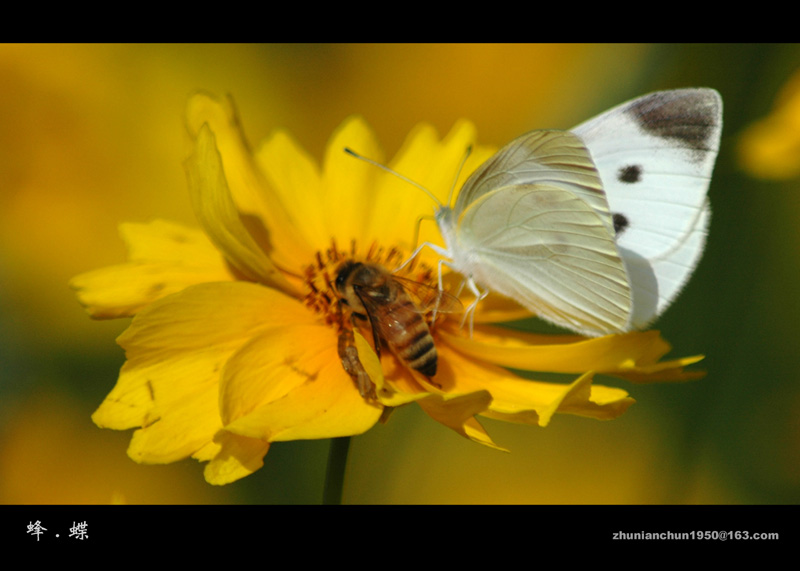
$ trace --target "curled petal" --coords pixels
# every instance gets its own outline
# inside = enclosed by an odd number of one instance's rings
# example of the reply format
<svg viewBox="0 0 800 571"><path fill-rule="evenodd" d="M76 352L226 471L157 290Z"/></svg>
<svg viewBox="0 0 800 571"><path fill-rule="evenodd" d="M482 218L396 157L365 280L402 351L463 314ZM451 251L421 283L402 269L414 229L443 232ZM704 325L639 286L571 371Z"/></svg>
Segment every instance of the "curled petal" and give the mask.
<svg viewBox="0 0 800 571"><path fill-rule="evenodd" d="M301 297L298 289L287 280L253 238L243 222L231 196L223 170L221 157L216 147L214 135L205 124L198 132L193 153L187 160L186 165L191 199L197 218L212 241L225 255L226 259L249 279L273 287L296 297Z"/></svg>
<svg viewBox="0 0 800 571"><path fill-rule="evenodd" d="M505 450L494 443L480 424L474 417L487 411L492 400L491 394L485 390L480 390L472 393L455 396L431 395L419 401L420 407L435 420L448 427L465 437L484 445L501 450Z"/></svg>
<svg viewBox="0 0 800 571"><path fill-rule="evenodd" d="M594 373L589 372L567 385L529 381L525 384L499 386L495 391L498 395L497 401L485 416L506 421L547 426L555 413L573 414L603 420L608 420L616 418L623 414L635 401L624 390L592 384ZM549 402L542 403L544 395L549 395ZM508 398L512 394L516 398Z"/></svg>
<svg viewBox="0 0 800 571"><path fill-rule="evenodd" d="M219 100L206 94L197 94L190 99L187 110L187 125L191 136L196 140L204 125L214 134L231 200L241 215L241 220L263 251L276 263L282 267L297 270L298 260L310 260L314 252L298 230L303 227L303 219L295 219L283 203L280 195L270 184L254 160L231 98ZM298 193L307 191L303 188L294 190Z"/></svg>

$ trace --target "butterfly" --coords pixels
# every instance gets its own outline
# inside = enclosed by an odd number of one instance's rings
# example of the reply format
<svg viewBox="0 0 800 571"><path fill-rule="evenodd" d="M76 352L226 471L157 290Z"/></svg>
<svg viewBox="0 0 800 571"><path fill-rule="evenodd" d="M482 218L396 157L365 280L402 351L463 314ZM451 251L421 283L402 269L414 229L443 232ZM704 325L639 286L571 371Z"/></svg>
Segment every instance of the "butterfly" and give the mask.
<svg viewBox="0 0 800 571"><path fill-rule="evenodd" d="M696 267L704 247L710 211L706 195L719 146L722 123L722 97L713 89L685 89L653 93L624 103L568 131L534 131L512 141L482 165L465 182L452 209L444 205L437 208L436 219L446 246L433 248L448 259L442 262L465 276L477 304L490 290L512 298L542 319L591 337L646 327L671 304Z"/></svg>
<svg viewBox="0 0 800 571"><path fill-rule="evenodd" d="M654 92L618 106L568 131L535 130L512 141L475 170L461 188L453 207L440 203L434 213L445 247L425 242L409 258L427 246L439 254L439 287L443 264L462 274L475 299L464 314L471 317L478 303L491 291L513 299L542 319L590 337L644 328L669 306L689 278L702 255L710 214L707 192L719 146L722 124L722 100L714 89L701 88Z"/></svg>

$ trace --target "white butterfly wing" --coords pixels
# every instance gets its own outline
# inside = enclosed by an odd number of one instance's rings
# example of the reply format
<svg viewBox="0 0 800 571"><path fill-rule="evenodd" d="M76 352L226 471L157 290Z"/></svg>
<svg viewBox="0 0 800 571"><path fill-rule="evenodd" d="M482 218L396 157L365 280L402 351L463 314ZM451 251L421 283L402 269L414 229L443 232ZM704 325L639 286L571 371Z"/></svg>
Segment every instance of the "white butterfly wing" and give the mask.
<svg viewBox="0 0 800 571"><path fill-rule="evenodd" d="M660 315L676 297L690 276L699 259L705 245L708 224L710 217L710 209L706 203L692 229L674 249L661 256L649 259L644 258L635 251L620 247L619 251L625 263L632 286L633 310L631 321L632 328L642 329L648 326L656 316Z"/></svg>
<svg viewBox="0 0 800 571"><path fill-rule="evenodd" d="M548 321L587 335L599 335L626 330L631 310L631 294L625 270L612 235L597 212L583 200L567 190L551 183L507 185L483 194L469 205L460 217L458 225L458 250L453 260L463 273L469 273L477 283L515 300Z"/></svg>
<svg viewBox="0 0 800 571"><path fill-rule="evenodd" d="M592 206L599 215L604 225L613 233L613 224L597 170L580 138L567 131L539 130L522 135L501 149L474 172L464 184L457 198L454 210L457 219L463 211L482 196L499 188L519 184L548 183L566 189Z"/></svg>
<svg viewBox="0 0 800 571"><path fill-rule="evenodd" d="M683 89L653 93L623 104L573 129L587 147L599 171L617 234L617 244L630 276L634 301L634 313L631 323L636 328L645 327L672 302L692 273L702 254L710 211L706 196L719 146L722 124L722 102L718 93L711 89Z"/></svg>

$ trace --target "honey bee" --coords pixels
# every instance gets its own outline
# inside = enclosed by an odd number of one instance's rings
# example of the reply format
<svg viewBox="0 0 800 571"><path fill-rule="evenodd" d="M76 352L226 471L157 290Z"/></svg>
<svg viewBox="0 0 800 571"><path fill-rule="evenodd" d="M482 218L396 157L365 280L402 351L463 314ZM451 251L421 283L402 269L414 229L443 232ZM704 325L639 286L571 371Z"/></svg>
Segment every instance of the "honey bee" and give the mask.
<svg viewBox="0 0 800 571"><path fill-rule="evenodd" d="M423 315L425 311L435 307L438 312L456 311L462 305L457 298L430 286L395 276L378 264L357 262L350 260L341 265L335 279L335 287L340 297L340 302L350 308L354 326L357 319L367 320L372 331L375 350L379 356L382 340L406 367L432 378L436 374L438 361L436 348L428 325ZM357 356L352 330L344 329L339 339L339 354L345 369L353 378L363 397L374 397L374 387Z"/></svg>

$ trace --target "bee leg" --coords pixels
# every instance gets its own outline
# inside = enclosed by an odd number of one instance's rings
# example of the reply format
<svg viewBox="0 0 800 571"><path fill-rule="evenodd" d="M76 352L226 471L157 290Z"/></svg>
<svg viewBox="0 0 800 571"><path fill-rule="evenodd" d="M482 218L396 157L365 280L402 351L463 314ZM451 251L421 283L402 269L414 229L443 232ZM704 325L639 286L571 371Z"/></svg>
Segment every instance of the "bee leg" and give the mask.
<svg viewBox="0 0 800 571"><path fill-rule="evenodd" d="M344 369L351 377L360 393L363 398L376 399L375 386L360 360L358 354L355 344L355 338L352 330L343 328L339 335L338 342L338 353Z"/></svg>

